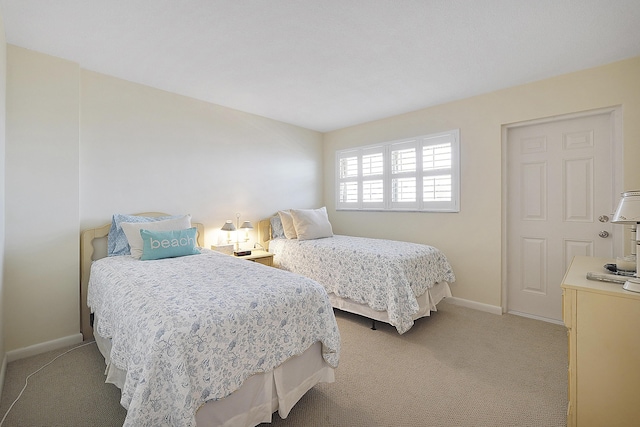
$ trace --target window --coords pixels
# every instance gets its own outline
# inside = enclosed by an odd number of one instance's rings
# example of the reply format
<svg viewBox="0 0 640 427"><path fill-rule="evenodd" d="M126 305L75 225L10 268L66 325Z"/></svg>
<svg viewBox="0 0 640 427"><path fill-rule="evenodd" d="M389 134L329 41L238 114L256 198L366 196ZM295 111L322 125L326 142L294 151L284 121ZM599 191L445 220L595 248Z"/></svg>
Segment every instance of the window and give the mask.
<svg viewBox="0 0 640 427"><path fill-rule="evenodd" d="M459 212L459 129L441 133L357 148L338 151L336 155L337 171L336 175L337 201L336 206L338 210L382 210Z"/></svg>

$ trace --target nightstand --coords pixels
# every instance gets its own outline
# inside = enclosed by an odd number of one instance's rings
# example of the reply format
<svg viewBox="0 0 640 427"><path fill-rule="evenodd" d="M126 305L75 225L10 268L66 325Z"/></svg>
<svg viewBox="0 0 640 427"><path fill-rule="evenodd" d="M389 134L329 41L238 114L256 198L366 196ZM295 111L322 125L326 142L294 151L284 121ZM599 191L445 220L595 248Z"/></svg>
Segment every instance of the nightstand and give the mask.
<svg viewBox="0 0 640 427"><path fill-rule="evenodd" d="M275 254L262 250L251 249L252 253L250 255L240 256L236 257L238 258L255 262L269 266L273 266L273 255Z"/></svg>

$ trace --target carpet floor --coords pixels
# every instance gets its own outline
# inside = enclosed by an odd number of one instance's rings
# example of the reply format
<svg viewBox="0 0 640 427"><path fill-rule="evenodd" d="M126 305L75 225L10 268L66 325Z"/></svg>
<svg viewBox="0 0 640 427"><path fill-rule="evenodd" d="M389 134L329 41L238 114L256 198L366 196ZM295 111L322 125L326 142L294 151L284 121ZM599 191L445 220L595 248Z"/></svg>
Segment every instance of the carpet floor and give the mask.
<svg viewBox="0 0 640 427"><path fill-rule="evenodd" d="M336 310L342 341L342 352L335 383L317 385L300 400L285 420L275 413L270 426L354 426L565 426L567 402L567 347L566 330L563 326L507 314L499 316L450 304L444 301L430 317L418 320L410 331L400 336L391 325L377 323L377 330L370 330L370 320ZM104 361L94 343L67 353L31 377L27 389L8 414L2 426L121 426L127 413L119 404L119 389L104 382ZM67 349L63 349L12 362L8 365L0 405L0 415L4 415L23 387L27 376Z"/></svg>

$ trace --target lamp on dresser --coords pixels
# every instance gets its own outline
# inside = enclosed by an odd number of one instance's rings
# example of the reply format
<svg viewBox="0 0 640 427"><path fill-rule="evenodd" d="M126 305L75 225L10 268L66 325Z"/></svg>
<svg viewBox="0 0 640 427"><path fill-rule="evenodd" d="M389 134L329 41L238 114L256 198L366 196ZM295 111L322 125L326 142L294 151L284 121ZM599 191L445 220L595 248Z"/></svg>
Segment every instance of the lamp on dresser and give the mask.
<svg viewBox="0 0 640 427"><path fill-rule="evenodd" d="M635 276L628 278L622 288L626 290L636 292L640 292L640 258L638 255L638 248L640 244L638 237L637 229L640 222L640 190L638 191L631 191L623 192L618 206L611 222L619 224L626 224L631 225L632 243L631 254L635 256L636 265Z"/></svg>

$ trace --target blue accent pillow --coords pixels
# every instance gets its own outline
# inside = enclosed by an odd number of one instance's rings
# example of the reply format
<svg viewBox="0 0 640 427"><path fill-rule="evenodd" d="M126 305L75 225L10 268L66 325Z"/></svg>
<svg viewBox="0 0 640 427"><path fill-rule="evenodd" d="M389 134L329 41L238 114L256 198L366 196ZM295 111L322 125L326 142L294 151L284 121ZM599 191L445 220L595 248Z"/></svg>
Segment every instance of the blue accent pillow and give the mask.
<svg viewBox="0 0 640 427"><path fill-rule="evenodd" d="M154 260L192 255L201 253L197 247L197 229L193 227L188 229L168 231L154 231L142 229L139 231L143 241L143 252L140 260Z"/></svg>
<svg viewBox="0 0 640 427"><path fill-rule="evenodd" d="M130 255L130 249L127 238L120 224L120 223L124 222L143 223L175 218L181 217L179 216L149 217L121 214L114 214L112 218L112 223L107 237L108 249L108 256Z"/></svg>
<svg viewBox="0 0 640 427"><path fill-rule="evenodd" d="M270 218L271 232L271 237L272 239L281 238L285 238L285 235L283 225L279 216L280 215L275 215Z"/></svg>

